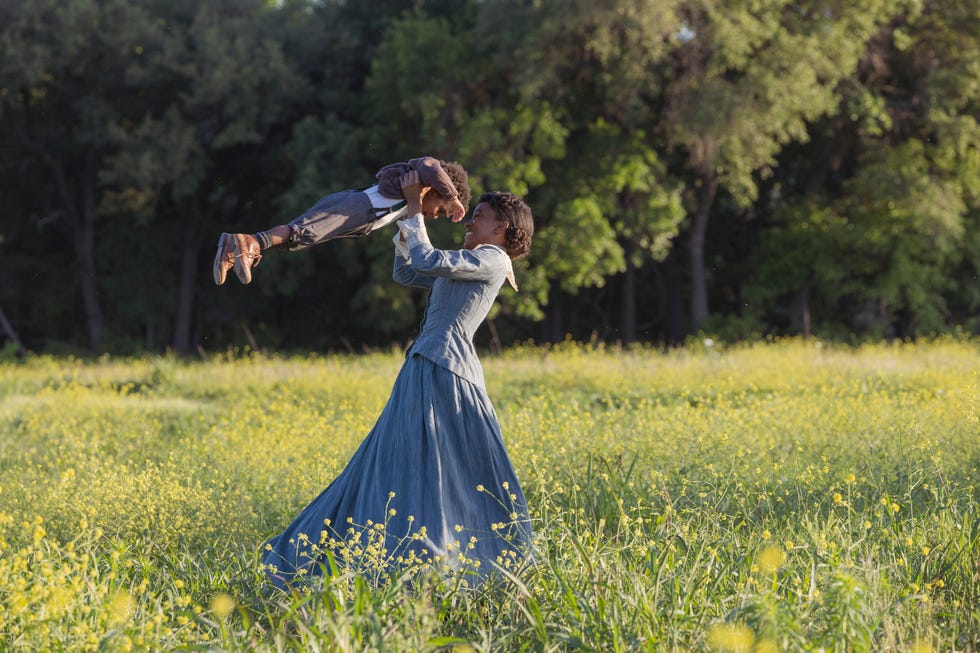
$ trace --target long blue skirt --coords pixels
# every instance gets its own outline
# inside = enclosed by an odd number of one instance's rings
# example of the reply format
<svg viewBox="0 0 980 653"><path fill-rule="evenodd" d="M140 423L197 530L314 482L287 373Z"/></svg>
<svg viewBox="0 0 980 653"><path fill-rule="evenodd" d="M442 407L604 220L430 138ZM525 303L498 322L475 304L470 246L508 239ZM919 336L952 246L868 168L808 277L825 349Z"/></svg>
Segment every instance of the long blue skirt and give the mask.
<svg viewBox="0 0 980 653"><path fill-rule="evenodd" d="M338 567L389 572L401 567L470 569L482 578L499 566L514 567L529 558L531 531L525 499L504 446L496 414L485 390L422 357L415 355L404 362L382 414L341 474L279 535L264 545L263 563L272 580L281 586L301 577L316 576L325 570L328 550Z"/></svg>

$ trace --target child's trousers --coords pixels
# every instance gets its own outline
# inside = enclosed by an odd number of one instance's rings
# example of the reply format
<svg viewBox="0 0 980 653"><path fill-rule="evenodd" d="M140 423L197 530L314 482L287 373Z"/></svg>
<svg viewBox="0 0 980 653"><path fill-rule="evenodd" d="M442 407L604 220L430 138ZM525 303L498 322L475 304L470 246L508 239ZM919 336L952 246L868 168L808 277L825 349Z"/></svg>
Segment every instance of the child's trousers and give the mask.
<svg viewBox="0 0 980 653"><path fill-rule="evenodd" d="M292 234L285 246L291 251L303 249L333 239L348 237L359 237L371 232L374 221L389 213L389 209L378 209L373 207L367 194L358 190L345 190L322 197L317 203L295 219L288 223L292 230Z"/></svg>

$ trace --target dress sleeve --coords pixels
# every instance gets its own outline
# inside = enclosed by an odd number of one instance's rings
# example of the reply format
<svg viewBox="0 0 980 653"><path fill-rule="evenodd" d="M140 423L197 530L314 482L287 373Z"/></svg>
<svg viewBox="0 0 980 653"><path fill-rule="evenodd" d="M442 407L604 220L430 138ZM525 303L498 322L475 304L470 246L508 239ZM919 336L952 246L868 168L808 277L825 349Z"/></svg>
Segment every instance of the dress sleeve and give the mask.
<svg viewBox="0 0 980 653"><path fill-rule="evenodd" d="M420 179L423 186L429 186L439 193L439 195L446 199L457 199L458 194L453 183L438 160L430 156L426 156L420 158L412 159L408 162L408 166L413 169L418 170Z"/></svg>
<svg viewBox="0 0 980 653"><path fill-rule="evenodd" d="M407 243L401 241L402 232L398 229L393 238L393 242L395 246L395 252L392 275L394 280L403 285L411 287L431 288L435 280L435 277L419 275L412 269L411 262L411 255Z"/></svg>
<svg viewBox="0 0 980 653"><path fill-rule="evenodd" d="M407 263L419 277L442 277L458 280L491 282L505 277L510 269L510 259L504 251L496 247L481 247L470 250L436 250L429 241L422 214L418 214L399 222L399 230L404 234L410 253L410 261Z"/></svg>

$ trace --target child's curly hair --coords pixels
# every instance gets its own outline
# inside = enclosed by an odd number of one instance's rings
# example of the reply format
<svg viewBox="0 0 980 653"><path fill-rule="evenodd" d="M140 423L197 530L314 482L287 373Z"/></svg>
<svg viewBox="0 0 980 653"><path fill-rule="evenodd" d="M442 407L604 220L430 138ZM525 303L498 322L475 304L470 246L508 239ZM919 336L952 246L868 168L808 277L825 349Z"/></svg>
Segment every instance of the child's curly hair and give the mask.
<svg viewBox="0 0 980 653"><path fill-rule="evenodd" d="M461 164L455 162L439 161L440 164L453 184L457 191L459 201L464 207L468 209L471 198L471 190L468 181L468 174Z"/></svg>
<svg viewBox="0 0 980 653"><path fill-rule="evenodd" d="M479 203L487 203L496 213L499 220L508 222L509 226L505 234L506 241L504 248L511 259L518 259L527 255L530 249L534 232L533 216L530 207L519 197L509 192L497 191L489 191L480 196Z"/></svg>

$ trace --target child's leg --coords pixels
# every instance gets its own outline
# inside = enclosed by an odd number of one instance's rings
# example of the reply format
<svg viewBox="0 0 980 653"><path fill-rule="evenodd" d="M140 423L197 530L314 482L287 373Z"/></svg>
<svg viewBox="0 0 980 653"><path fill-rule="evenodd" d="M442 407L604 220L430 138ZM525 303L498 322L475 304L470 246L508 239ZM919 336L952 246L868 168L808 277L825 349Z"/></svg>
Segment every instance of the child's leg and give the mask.
<svg viewBox="0 0 980 653"><path fill-rule="evenodd" d="M259 246L263 250L281 246L289 242L292 238L293 231L290 225L282 224L271 228L265 231L258 232L254 234Z"/></svg>
<svg viewBox="0 0 980 653"><path fill-rule="evenodd" d="M349 190L336 193L323 197L312 207L286 225L291 229L286 245L290 251L302 249L338 238L363 236L369 233L378 216L367 195L360 191Z"/></svg>
<svg viewBox="0 0 980 653"><path fill-rule="evenodd" d="M351 190L328 195L322 198L312 207L289 223L276 226L254 234L224 233L220 237L213 267L214 281L219 285L224 283L228 271L233 268L242 283L247 284L251 281L251 269L256 266L261 258L261 251L270 248L284 246L291 250L297 250L338 238L362 236L368 233L378 216L365 192Z"/></svg>

